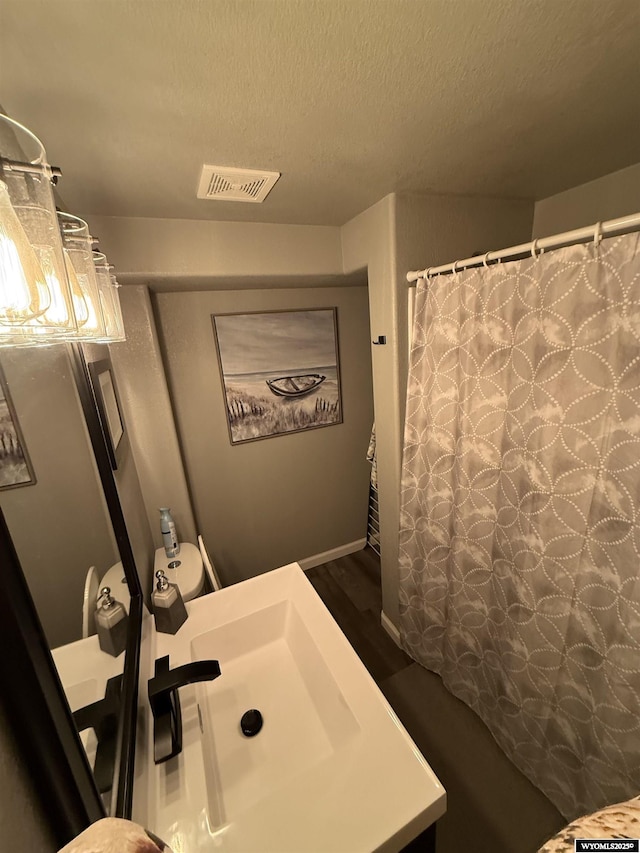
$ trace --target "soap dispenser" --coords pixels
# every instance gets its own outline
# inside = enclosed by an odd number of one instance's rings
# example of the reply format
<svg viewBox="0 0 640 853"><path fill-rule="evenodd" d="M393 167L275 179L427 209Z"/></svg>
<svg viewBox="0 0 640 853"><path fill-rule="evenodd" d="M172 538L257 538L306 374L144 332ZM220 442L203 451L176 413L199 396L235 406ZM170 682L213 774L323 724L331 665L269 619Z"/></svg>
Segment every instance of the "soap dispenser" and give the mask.
<svg viewBox="0 0 640 853"><path fill-rule="evenodd" d="M152 596L152 607L155 620L156 630L163 633L175 634L187 619L187 612L181 595L177 585L169 583L163 571L159 569L156 573L157 584Z"/></svg>
<svg viewBox="0 0 640 853"><path fill-rule="evenodd" d="M104 587L101 591L98 599L95 620L99 642L101 650L110 654L116 658L125 650L127 637L128 615L123 605L112 597L110 587Z"/></svg>
<svg viewBox="0 0 640 853"><path fill-rule="evenodd" d="M180 546L178 541L175 524L171 515L169 507L158 508L161 516L160 525L164 549L167 558L172 558L178 555L180 550Z"/></svg>

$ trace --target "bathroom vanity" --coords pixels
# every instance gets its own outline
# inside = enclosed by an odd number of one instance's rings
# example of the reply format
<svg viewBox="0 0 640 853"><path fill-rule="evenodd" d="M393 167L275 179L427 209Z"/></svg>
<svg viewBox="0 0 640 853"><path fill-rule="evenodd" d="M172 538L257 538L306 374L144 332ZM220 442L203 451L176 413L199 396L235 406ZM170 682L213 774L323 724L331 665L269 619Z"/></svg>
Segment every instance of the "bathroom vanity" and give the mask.
<svg viewBox="0 0 640 853"><path fill-rule="evenodd" d="M182 853L214 851L273 853L399 851L445 814L446 793L296 562L187 603L188 619L176 635L158 634L148 613L143 620L138 743L132 817ZM148 681L153 675L156 660L168 656L171 670L195 661L218 660L221 674L214 680L185 685L178 690L181 709L182 747L180 754L160 764L154 763L153 719L148 698ZM260 711L262 726L243 735L241 723L247 711Z"/></svg>

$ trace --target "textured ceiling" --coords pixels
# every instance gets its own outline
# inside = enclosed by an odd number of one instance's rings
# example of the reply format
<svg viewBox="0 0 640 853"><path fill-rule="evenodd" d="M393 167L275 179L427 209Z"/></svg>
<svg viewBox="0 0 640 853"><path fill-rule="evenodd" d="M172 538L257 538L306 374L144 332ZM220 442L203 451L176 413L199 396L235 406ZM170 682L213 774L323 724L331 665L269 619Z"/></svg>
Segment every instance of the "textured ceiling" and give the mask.
<svg viewBox="0 0 640 853"><path fill-rule="evenodd" d="M640 0L0 0L0 104L42 138L51 161L64 169L60 193L76 213L340 225L391 191L484 194L538 199L640 161ZM264 204L210 202L194 197L202 163L282 171L282 177Z"/></svg>

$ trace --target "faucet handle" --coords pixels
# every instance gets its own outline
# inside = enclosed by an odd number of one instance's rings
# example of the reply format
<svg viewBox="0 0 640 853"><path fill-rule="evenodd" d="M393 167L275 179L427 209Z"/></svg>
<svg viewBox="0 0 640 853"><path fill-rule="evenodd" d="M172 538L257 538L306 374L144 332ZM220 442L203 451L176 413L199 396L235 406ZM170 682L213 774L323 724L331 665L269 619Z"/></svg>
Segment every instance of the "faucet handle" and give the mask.
<svg viewBox="0 0 640 853"><path fill-rule="evenodd" d="M154 721L154 763L159 764L179 754L182 749L181 707L177 691L179 687L196 682L213 680L221 674L219 663L215 660L205 660L188 663L173 669L169 669L169 655L155 660L155 675L148 683L148 694Z"/></svg>
<svg viewBox="0 0 640 853"><path fill-rule="evenodd" d="M154 763L159 764L179 754L182 750L182 726L180 701L176 690L164 689L161 679L169 674L169 655L155 660L154 677L148 681L148 694L153 717Z"/></svg>

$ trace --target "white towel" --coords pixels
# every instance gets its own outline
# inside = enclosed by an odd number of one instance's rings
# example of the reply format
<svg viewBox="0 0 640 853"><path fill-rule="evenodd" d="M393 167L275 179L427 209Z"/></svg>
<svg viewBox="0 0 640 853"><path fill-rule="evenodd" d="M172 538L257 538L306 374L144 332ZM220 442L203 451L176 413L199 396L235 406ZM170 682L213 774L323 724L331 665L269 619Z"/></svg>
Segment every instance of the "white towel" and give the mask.
<svg viewBox="0 0 640 853"><path fill-rule="evenodd" d="M59 851L59 853L171 853L170 848L142 827L137 824L127 820L116 818L104 818L94 823Z"/></svg>

